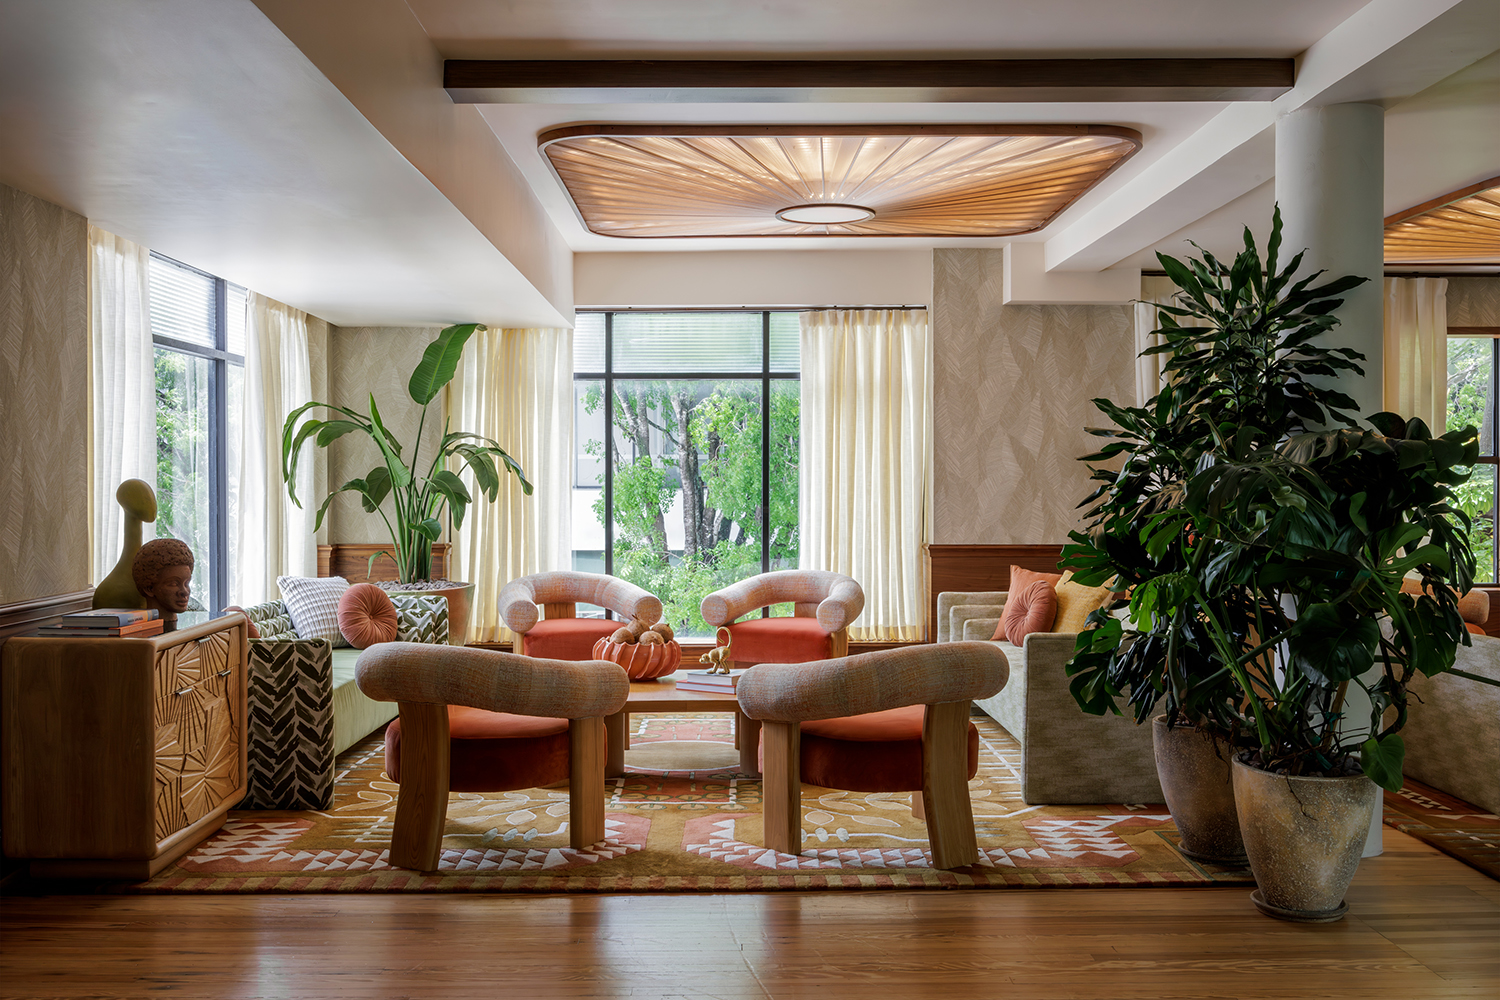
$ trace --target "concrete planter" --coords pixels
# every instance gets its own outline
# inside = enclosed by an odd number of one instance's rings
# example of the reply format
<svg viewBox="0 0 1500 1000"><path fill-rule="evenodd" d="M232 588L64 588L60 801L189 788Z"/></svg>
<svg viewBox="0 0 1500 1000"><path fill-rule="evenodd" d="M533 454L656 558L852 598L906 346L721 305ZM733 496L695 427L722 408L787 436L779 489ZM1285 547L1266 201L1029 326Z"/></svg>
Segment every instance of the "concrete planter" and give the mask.
<svg viewBox="0 0 1500 1000"><path fill-rule="evenodd" d="M1380 789L1365 775L1327 778L1278 775L1254 768L1236 758L1232 767L1234 791L1246 853L1258 887L1251 898L1263 913L1281 919L1302 922L1331 922L1341 919L1348 910L1343 896L1357 869L1373 813L1378 804Z"/></svg>
<svg viewBox="0 0 1500 1000"><path fill-rule="evenodd" d="M1189 726L1167 727L1165 715L1153 719L1153 742L1158 775L1166 802L1181 837L1179 851L1190 858L1213 863L1232 863L1245 861L1245 849L1241 834L1230 764L1233 750L1223 739Z"/></svg>

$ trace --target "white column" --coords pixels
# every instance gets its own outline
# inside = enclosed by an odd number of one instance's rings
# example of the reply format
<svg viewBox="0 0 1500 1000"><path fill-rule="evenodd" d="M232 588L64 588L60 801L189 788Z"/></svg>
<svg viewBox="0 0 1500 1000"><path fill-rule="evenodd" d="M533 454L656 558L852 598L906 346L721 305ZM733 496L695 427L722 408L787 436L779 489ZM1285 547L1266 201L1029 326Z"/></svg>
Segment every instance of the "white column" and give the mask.
<svg viewBox="0 0 1500 1000"><path fill-rule="evenodd" d="M1276 196L1283 219L1282 263L1306 248L1299 278L1318 270L1326 271L1319 283L1350 274L1364 275L1369 281L1345 294L1345 302L1335 313L1342 322L1327 335L1326 344L1353 348L1365 355L1365 376L1340 379L1340 387L1358 402L1357 413L1367 415L1383 410L1383 108L1372 104L1343 104L1297 111L1278 120L1276 127ZM1352 685L1345 704L1345 725L1350 731L1367 727L1370 707L1368 698ZM1382 805L1377 803L1362 856L1369 857L1381 854Z"/></svg>
<svg viewBox="0 0 1500 1000"><path fill-rule="evenodd" d="M1282 118L1276 124L1276 196L1284 222L1281 262L1307 248L1299 278L1320 269L1327 272L1319 282L1350 274L1364 275L1369 281L1348 293L1337 313L1342 322L1327 338L1333 345L1351 347L1364 354L1365 377L1344 379L1342 388L1358 401L1361 416L1382 410L1383 366L1383 108L1373 104L1343 104L1297 111Z"/></svg>

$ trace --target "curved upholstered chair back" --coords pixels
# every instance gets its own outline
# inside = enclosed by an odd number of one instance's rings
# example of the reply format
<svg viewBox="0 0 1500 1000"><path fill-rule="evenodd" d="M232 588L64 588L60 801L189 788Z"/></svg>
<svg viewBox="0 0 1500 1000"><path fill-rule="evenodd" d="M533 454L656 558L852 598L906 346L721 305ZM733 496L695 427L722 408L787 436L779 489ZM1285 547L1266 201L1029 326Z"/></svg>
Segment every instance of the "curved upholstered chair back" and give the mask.
<svg viewBox="0 0 1500 1000"><path fill-rule="evenodd" d="M510 582L502 589L499 599L501 616L511 630L520 634L528 633L541 618L538 605L575 605L580 602L601 606L629 620L639 619L649 626L661 620L663 608L659 599L638 586L613 576L573 571L551 571L524 576Z"/></svg>
<svg viewBox="0 0 1500 1000"><path fill-rule="evenodd" d="M814 617L828 634L846 629L864 608L864 593L858 582L846 575L828 571L806 570L787 570L760 574L735 583L712 593L703 599L700 609L705 622L712 626L728 625L744 615L778 603L795 603L798 617Z"/></svg>

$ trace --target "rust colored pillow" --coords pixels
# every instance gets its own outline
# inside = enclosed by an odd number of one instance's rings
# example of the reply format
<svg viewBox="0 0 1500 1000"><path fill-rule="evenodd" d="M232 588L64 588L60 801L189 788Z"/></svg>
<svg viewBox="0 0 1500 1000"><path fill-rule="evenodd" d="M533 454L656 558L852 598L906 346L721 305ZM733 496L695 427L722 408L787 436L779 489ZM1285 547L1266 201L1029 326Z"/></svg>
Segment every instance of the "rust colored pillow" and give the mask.
<svg viewBox="0 0 1500 1000"><path fill-rule="evenodd" d="M399 629L398 613L388 594L380 587L367 583L360 583L350 587L339 599L337 617L339 630L352 646L362 649L377 643L396 641Z"/></svg>
<svg viewBox="0 0 1500 1000"><path fill-rule="evenodd" d="M1052 584L1044 579L1032 581L1022 592L1010 591L1000 623L993 638L1006 640L1015 645L1021 645L1026 635L1035 632L1052 632L1057 610L1056 592Z"/></svg>
<svg viewBox="0 0 1500 1000"><path fill-rule="evenodd" d="M1064 574L1044 573L1013 565L1010 568L1010 576L1007 590L1011 594L1018 594L1023 592L1032 584L1037 581L1044 581L1054 588L1062 579Z"/></svg>

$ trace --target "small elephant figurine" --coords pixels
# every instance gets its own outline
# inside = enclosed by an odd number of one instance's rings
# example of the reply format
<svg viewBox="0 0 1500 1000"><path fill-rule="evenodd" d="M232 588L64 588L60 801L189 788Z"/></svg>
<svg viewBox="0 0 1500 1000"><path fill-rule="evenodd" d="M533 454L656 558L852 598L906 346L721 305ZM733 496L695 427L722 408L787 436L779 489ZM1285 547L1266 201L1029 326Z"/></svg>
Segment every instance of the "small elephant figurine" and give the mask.
<svg viewBox="0 0 1500 1000"><path fill-rule="evenodd" d="M707 673L716 674L730 674L732 661L730 657L730 637L727 629L722 627L718 631L716 637L718 644L715 648L700 656L699 662L708 665Z"/></svg>

